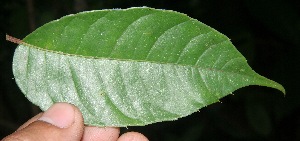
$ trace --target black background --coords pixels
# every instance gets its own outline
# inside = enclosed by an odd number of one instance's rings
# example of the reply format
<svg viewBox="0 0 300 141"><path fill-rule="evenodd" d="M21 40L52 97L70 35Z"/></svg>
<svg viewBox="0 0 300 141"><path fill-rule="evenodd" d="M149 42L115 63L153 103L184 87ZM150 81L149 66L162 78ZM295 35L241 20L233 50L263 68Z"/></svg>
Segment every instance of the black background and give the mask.
<svg viewBox="0 0 300 141"><path fill-rule="evenodd" d="M48 22L66 15L88 10L94 10L116 8L124 8L140 6L145 6L162 9L174 10L188 15L216 29L229 37L238 50L246 57L251 67L258 73L282 84L286 89L288 95L284 96L278 91L270 88L255 86L245 87L234 92L234 95L230 95L220 100L222 102L210 105L187 117L171 122L156 123L142 127L135 127L121 128L122 132L135 131L143 133L152 141L158 141L163 140L168 141L227 140L262 140L266 141L289 140L300 140L300 111L299 78L300 16L300 0L294 0L184 0L80 0L0 0L0 28L1 32L0 57L0 139L16 130L20 125L39 112L38 108L31 104L20 91L13 79L12 68L12 59L16 44L5 41L5 33L9 34L21 39L38 27Z"/></svg>

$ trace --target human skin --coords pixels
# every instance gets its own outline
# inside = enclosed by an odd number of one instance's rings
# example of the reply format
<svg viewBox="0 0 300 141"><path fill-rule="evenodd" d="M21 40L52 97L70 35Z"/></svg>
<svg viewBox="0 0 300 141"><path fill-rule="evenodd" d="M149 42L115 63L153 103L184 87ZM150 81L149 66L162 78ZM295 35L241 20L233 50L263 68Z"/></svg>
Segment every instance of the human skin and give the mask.
<svg viewBox="0 0 300 141"><path fill-rule="evenodd" d="M52 140L57 141L63 140L64 141L149 141L144 135L136 132L129 132L124 134L120 136L120 129L115 127L105 127L103 128L91 126L84 126L83 118L81 113L77 107L71 104L65 103L57 103L52 106L46 111L35 116L29 120L17 129L17 131L6 137L1 141L48 141Z"/></svg>

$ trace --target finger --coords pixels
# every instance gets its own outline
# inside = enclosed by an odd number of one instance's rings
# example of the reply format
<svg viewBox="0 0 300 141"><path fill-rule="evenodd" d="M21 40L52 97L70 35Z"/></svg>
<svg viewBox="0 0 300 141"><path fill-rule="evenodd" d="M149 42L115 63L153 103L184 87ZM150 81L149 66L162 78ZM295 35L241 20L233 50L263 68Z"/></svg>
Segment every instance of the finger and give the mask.
<svg viewBox="0 0 300 141"><path fill-rule="evenodd" d="M22 129L26 127L30 124L37 120L41 117L43 113L40 113L30 119L18 128L17 131Z"/></svg>
<svg viewBox="0 0 300 141"><path fill-rule="evenodd" d="M79 110L73 105L65 103L57 103L52 106L44 113L42 115L39 119L31 123L27 126L22 129L19 130L14 133L3 139L4 141L19 140L41 141L56 140L71 140L78 141L81 139L83 132L84 127L83 123L83 119L81 114Z"/></svg>
<svg viewBox="0 0 300 141"><path fill-rule="evenodd" d="M149 141L143 134L136 132L129 132L125 133L122 135L120 137L117 141Z"/></svg>
<svg viewBox="0 0 300 141"><path fill-rule="evenodd" d="M83 136L82 141L116 141L118 138L120 133L120 129L119 128L111 127L106 127L102 128L98 127L94 127L88 126L90 127L85 127Z"/></svg>

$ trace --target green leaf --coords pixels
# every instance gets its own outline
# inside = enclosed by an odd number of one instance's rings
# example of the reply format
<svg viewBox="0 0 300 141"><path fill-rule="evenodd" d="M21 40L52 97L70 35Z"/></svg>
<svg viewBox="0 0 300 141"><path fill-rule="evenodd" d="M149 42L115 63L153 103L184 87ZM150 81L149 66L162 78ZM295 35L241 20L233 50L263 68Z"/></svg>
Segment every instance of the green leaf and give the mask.
<svg viewBox="0 0 300 141"><path fill-rule="evenodd" d="M239 53L226 36L198 21L178 12L141 7L142 8L116 9L84 12L73 15L69 15L46 24L27 36L14 52L13 69L16 81L22 91L30 101L39 106L44 111L56 102L67 102L78 106L83 114L86 124L100 126L127 126L144 125L156 122L174 120L191 114L208 105L216 102L223 97L242 87L250 85L258 85L272 87L285 93L284 88L279 84L255 73L249 66L245 58Z"/></svg>

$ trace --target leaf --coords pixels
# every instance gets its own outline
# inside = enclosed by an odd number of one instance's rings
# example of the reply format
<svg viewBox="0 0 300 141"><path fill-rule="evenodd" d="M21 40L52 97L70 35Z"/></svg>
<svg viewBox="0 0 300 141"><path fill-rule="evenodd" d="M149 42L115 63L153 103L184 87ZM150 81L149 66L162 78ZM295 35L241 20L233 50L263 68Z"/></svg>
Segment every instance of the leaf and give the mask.
<svg viewBox="0 0 300 141"><path fill-rule="evenodd" d="M242 87L253 85L268 86L279 90L285 93L284 88L279 84L255 73L249 66L246 60L236 49L227 37L206 25L181 13L165 10L161 10L144 7L139 8L117 9L84 12L73 15L69 15L44 25L23 39L14 53L13 70L17 84L29 100L44 110L48 109L54 102L67 102L78 106L83 114L85 120L85 124L99 126L129 126L144 125L156 122L174 120L191 114Z"/></svg>

